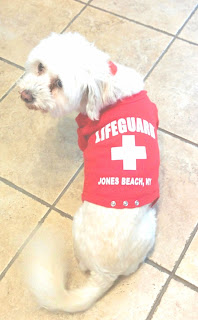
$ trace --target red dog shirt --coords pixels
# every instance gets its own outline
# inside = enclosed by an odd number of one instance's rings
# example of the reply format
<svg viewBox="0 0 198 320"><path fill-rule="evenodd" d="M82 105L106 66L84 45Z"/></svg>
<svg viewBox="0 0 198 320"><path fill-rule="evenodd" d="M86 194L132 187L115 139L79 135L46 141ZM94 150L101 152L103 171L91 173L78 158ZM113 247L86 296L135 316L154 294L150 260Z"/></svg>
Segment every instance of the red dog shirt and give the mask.
<svg viewBox="0 0 198 320"><path fill-rule="evenodd" d="M78 143L80 148L84 153L84 170L85 176L82 200L106 207L125 208L133 208L157 201L159 194L158 176L159 170L159 151L157 138L158 116L156 105L149 100L146 91L143 91L130 97L125 98L110 106L103 110L98 121L92 121L86 115L79 114L76 119L78 126Z"/></svg>

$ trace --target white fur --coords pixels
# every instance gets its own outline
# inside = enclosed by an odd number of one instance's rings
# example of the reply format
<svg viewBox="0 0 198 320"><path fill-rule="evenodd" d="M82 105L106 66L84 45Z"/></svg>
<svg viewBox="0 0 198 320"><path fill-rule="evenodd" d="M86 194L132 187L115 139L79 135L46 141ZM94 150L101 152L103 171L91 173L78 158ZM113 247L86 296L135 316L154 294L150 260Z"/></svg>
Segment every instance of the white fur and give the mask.
<svg viewBox="0 0 198 320"><path fill-rule="evenodd" d="M75 254L83 271L90 270L90 276L87 284L81 289L69 290L64 287L64 277L66 270L61 257L61 250L57 250L57 245L51 245L49 250L42 249L50 245L43 240L40 244L40 249L33 250L33 261L30 270L29 283L32 290L41 305L52 310L62 310L68 312L77 312L86 310L108 290L120 275L128 275L136 271L138 267L146 258L154 245L156 228L155 211L149 204L140 208L128 209L105 208L85 201L75 215L73 223L73 237ZM108 63L110 58L107 54L99 50L78 34L69 33L64 35L53 34L48 38L41 41L39 45L32 50L27 61L27 72L20 85L22 90L29 90L35 99L31 106L48 111L58 116L73 110L87 114L91 120L99 119L101 109L123 98L139 92L143 89L143 78L131 68L116 64L118 69L116 75L111 74ZM50 89L50 84L57 78L61 80L63 87ZM45 71L38 75L38 63L44 64Z"/></svg>

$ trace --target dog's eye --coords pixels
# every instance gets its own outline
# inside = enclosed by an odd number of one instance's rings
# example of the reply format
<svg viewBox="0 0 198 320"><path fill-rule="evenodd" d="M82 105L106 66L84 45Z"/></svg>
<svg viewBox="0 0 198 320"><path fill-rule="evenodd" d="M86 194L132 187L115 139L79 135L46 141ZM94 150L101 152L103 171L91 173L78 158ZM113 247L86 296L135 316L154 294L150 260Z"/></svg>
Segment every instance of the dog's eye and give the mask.
<svg viewBox="0 0 198 320"><path fill-rule="evenodd" d="M44 67L42 63L39 63L38 68L39 73L41 73L44 69Z"/></svg>
<svg viewBox="0 0 198 320"><path fill-rule="evenodd" d="M57 87L62 88L62 83L60 79L59 78L56 82Z"/></svg>

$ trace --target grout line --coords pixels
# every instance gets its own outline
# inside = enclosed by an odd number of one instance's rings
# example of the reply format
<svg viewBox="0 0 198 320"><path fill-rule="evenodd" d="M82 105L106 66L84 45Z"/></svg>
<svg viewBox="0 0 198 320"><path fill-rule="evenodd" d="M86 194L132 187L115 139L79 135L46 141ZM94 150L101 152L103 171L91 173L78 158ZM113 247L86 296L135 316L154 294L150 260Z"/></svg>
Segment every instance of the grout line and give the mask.
<svg viewBox="0 0 198 320"><path fill-rule="evenodd" d="M108 10L92 5L91 3L93 0L88 1L87 3L79 0L74 0L74 1L85 5L80 11L68 24L63 30L61 33L61 34L71 25L88 6L93 8L118 17L128 21L145 27L161 33L165 34L169 36L175 37L175 38L193 45L198 46L198 43L182 38L182 37L177 37L178 31L176 35L158 28L154 27L150 25L145 24L136 20L128 18L124 16L120 15ZM25 68L9 60L2 57L0 57L0 60L19 69L23 71L25 71ZM193 10L196 11L197 7ZM192 17L190 15L190 17L188 20ZM193 12L192 16L193 14L196 12ZM180 33L182 30L179 32Z"/></svg>
<svg viewBox="0 0 198 320"><path fill-rule="evenodd" d="M17 68L18 69L23 70L21 71L25 71L25 68L17 64L2 57L0 57L0 61L2 61Z"/></svg>
<svg viewBox="0 0 198 320"><path fill-rule="evenodd" d="M17 80L8 90L0 99L0 102L2 102L8 95L17 85Z"/></svg>
<svg viewBox="0 0 198 320"><path fill-rule="evenodd" d="M17 251L13 257L8 264L1 273L0 276L0 281L2 280L10 268L16 260L26 246L36 233L40 228L42 224L45 220L51 211L52 209L50 208L32 231L30 234L21 246Z"/></svg>
<svg viewBox="0 0 198 320"><path fill-rule="evenodd" d="M182 278L176 275L174 275L173 278L174 280L183 284L183 285L196 292L198 292L198 287L190 282L189 282Z"/></svg>
<svg viewBox="0 0 198 320"><path fill-rule="evenodd" d="M147 74L144 79L145 82L147 79L159 63L167 52L172 45L175 41L177 38L178 40L178 36L184 28L188 22L189 21L196 11L198 7L198 5L197 5L186 20L183 24L178 30L173 39L172 39L168 45L156 61Z"/></svg>
<svg viewBox="0 0 198 320"><path fill-rule="evenodd" d="M183 250L178 260L175 265L174 270L173 268L174 274L175 274L179 266L185 255L193 240L198 230L198 222L194 229L190 235L189 239L187 240Z"/></svg>
<svg viewBox="0 0 198 320"><path fill-rule="evenodd" d="M157 269L161 272L165 273L169 275L171 274L171 271L170 271L164 267L158 264L152 260L148 258L149 259L146 259L145 263Z"/></svg>
<svg viewBox="0 0 198 320"><path fill-rule="evenodd" d="M0 181L7 185L8 186L23 194L24 194L34 200L38 202L47 207L51 208L52 206L52 205L38 197L22 188L16 185L10 181L2 177L0 177Z"/></svg>
<svg viewBox="0 0 198 320"><path fill-rule="evenodd" d="M86 3L78 1L76 1L85 5L75 17L74 15L74 17L62 31L60 34L64 33L69 26L74 22L87 7L93 0L89 0L88 3ZM6 59L2 57L0 57L0 60L13 66L24 71L25 71L25 68ZM16 87L18 80L4 95L0 98L0 102L6 98L6 96Z"/></svg>
<svg viewBox="0 0 198 320"><path fill-rule="evenodd" d="M171 280L171 274L166 281L164 285L161 290L157 296L157 297L148 315L145 320L151 320L156 310L160 303L162 298L168 287Z"/></svg>
<svg viewBox="0 0 198 320"><path fill-rule="evenodd" d="M19 81L23 76L24 74L17 80L16 81L8 90L0 99L0 102L2 102L9 94L17 85Z"/></svg>
<svg viewBox="0 0 198 320"><path fill-rule="evenodd" d="M45 206L55 210L59 210L60 209L55 208L55 207L57 203L70 186L77 176L84 166L84 164L83 162L71 178L52 205L46 201L42 199L20 187L8 180L0 176L0 181L2 182L13 189L23 194L40 203ZM67 215L67 214L60 210L60 213L61 212ZM68 217L70 218L72 217L68 214Z"/></svg>
<svg viewBox="0 0 198 320"><path fill-rule="evenodd" d="M79 167L75 173L71 178L65 187L57 198L53 204L53 206L57 206L56 205L58 202L68 189L72 183L76 178L84 166L84 163L82 163Z"/></svg>
<svg viewBox="0 0 198 320"><path fill-rule="evenodd" d="M155 62L144 78L143 80L146 81L150 75L162 59L169 49L175 40L175 36L169 43L168 45L162 53Z"/></svg>
<svg viewBox="0 0 198 320"><path fill-rule="evenodd" d="M128 18L125 16L120 15L114 12L107 10L103 8L98 7L94 5L90 4L89 5L87 2L87 6L110 14L128 21L145 27L153 30L164 34L173 37L175 37L180 40L196 46L198 46L198 43L185 39L181 37L176 36L172 33L166 31L152 26L133 19ZM85 2L78 0L73 0L75 1L84 4L86 4Z"/></svg>
<svg viewBox="0 0 198 320"><path fill-rule="evenodd" d="M63 211L58 208L54 207L50 208L55 211L61 215L63 217L67 218L71 220L73 220L73 216L70 215L70 214Z"/></svg>
<svg viewBox="0 0 198 320"><path fill-rule="evenodd" d="M24 73L19 79L15 81L15 82L8 90L0 99L0 102L2 102L9 94L17 85L19 81L24 75Z"/></svg>
<svg viewBox="0 0 198 320"><path fill-rule="evenodd" d="M16 185L10 181L4 178L0 177L0 181L2 182L11 188L21 193L45 206L59 213L63 216L70 219L71 220L73 220L73 218L70 214L63 211L55 207L55 204L52 204L52 205L44 200L38 197L22 188ZM66 187L64 189L66 192ZM69 183L71 184L69 180ZM74 178L73 181L75 178L74 176ZM68 185L68 187L67 190L69 187Z"/></svg>
<svg viewBox="0 0 198 320"><path fill-rule="evenodd" d="M27 196L35 201L36 201L52 210L56 211L57 212L63 216L71 220L73 220L73 218L70 214L63 211L58 208L55 207L55 204L52 204L52 205L44 200L36 196L22 188L16 185L8 180L4 178L0 177L0 181L7 185L11 188ZM70 184L71 184L69 180L69 186L64 188L65 191L69 188ZM76 176L74 177L73 175L74 179L72 180L74 180ZM59 196L60 198L60 195ZM57 202L57 199L56 200Z"/></svg>
<svg viewBox="0 0 198 320"><path fill-rule="evenodd" d="M0 281L1 281L20 254L35 234L40 228L52 210L54 210L59 213L64 217L68 218L73 221L73 217L70 215L57 208L55 208L55 206L60 199L79 173L83 167L85 165L83 164L82 163L76 172L67 184L66 186L57 198L52 205L51 205L28 192L21 188L15 185L6 179L0 177L0 180L9 186L14 188L14 189L19 191L29 196L35 200L36 200L48 206L49 206L49 208L46 213L39 221L36 226L18 250L5 268L0 275Z"/></svg>
<svg viewBox="0 0 198 320"><path fill-rule="evenodd" d="M108 13L112 15L127 21L132 22L138 25L140 25L155 31L165 34L169 36L174 37L174 34L168 32L152 26L150 25L145 24L136 20L132 19L126 17L111 11L107 10L103 8L101 8L91 4L92 5L87 5L90 7L106 13Z"/></svg>
<svg viewBox="0 0 198 320"><path fill-rule="evenodd" d="M73 220L73 216L70 215L70 214L63 211L59 209L52 205L50 208L51 208L51 210L55 211L61 215L63 217L67 218L71 220Z"/></svg>
<svg viewBox="0 0 198 320"><path fill-rule="evenodd" d="M182 137L171 132L160 127L159 126L158 131L162 131L161 132L166 134L172 136L172 137L182 141L183 142L184 142L191 145L195 147L198 147L198 144L194 142L192 142L192 141Z"/></svg>
<svg viewBox="0 0 198 320"><path fill-rule="evenodd" d="M84 4L86 4L88 3L80 0L73 0L76 2Z"/></svg>
<svg viewBox="0 0 198 320"><path fill-rule="evenodd" d="M61 32L60 34L63 34L71 25L81 14L93 0L90 0L86 3L82 3L86 5L81 9L77 15L73 17L73 18Z"/></svg>
<svg viewBox="0 0 198 320"><path fill-rule="evenodd" d="M145 82L147 79L158 64L162 59L169 49L176 39L187 42L194 45L198 45L198 44L195 43L178 37L178 36L181 32L185 26L194 14L196 11L198 6L197 5L183 24L178 30L176 34L175 35L171 33L165 31L154 27L150 25L145 24L132 19L126 17L107 10L93 5L87 5L90 7L110 14L123 19L134 23L145 27L153 30L167 35L173 37L173 38L165 49L160 56L156 61L147 74L144 79Z"/></svg>
<svg viewBox="0 0 198 320"><path fill-rule="evenodd" d="M180 255L178 260L177 260L173 269L164 285L158 295L146 319L147 320L151 320L163 297L167 289L169 284L172 279L179 280L184 284L187 285L188 283L188 287L192 289L197 292L198 290L198 288L192 284L181 278L176 275L175 274L180 264L190 245L194 237L198 230L198 224L197 224L194 229L186 243L183 250Z"/></svg>
<svg viewBox="0 0 198 320"><path fill-rule="evenodd" d="M63 211L58 208L55 207L56 203L59 201L62 196L70 186L71 184L75 179L79 173L83 166L82 164L70 180L66 186L58 197L52 205L44 200L38 197L22 188L16 185L10 181L4 178L0 177L0 181L2 182L11 188L23 194L45 206L57 212L63 216L71 220L73 220L73 218L70 214Z"/></svg>
<svg viewBox="0 0 198 320"><path fill-rule="evenodd" d="M4 178L0 177L0 181L4 183L10 187L22 193L36 201L48 207L50 207L49 208L46 213L40 220L27 238L18 250L5 268L0 275L0 281L1 281L20 254L35 234L40 228L52 210L56 211L57 212L62 216L67 218L73 221L73 217L69 214L55 207L55 206L70 186L82 169L84 165L84 163L82 163L78 169L69 181L63 190L59 195L52 205L34 195L18 186Z"/></svg>
<svg viewBox="0 0 198 320"><path fill-rule="evenodd" d="M173 279L184 284L184 285L188 287L194 291L198 292L198 287L192 283L184 279L177 275L173 275L172 279ZM150 265L155 268L159 270L161 272L165 273L169 275L171 275L171 271L170 271L164 267L153 261L153 260L148 259L144 262L149 265Z"/></svg>
<svg viewBox="0 0 198 320"><path fill-rule="evenodd" d="M175 37L180 40L188 43L192 45L198 46L198 43L185 39L181 37Z"/></svg>

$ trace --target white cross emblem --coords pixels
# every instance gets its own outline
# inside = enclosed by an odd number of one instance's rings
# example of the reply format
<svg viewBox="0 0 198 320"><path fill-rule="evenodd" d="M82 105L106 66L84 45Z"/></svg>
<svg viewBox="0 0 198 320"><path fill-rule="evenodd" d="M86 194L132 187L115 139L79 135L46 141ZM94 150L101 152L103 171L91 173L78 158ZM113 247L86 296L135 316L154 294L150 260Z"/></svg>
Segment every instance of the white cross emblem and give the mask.
<svg viewBox="0 0 198 320"><path fill-rule="evenodd" d="M122 147L112 147L111 150L111 160L123 160L123 170L136 170L136 160L139 159L147 159L146 148L145 146L135 146L135 136L133 135L123 135L122 138Z"/></svg>

